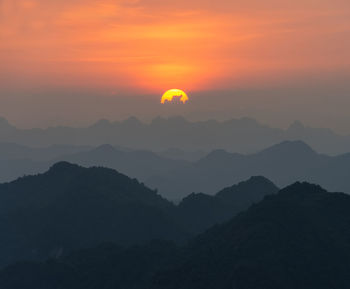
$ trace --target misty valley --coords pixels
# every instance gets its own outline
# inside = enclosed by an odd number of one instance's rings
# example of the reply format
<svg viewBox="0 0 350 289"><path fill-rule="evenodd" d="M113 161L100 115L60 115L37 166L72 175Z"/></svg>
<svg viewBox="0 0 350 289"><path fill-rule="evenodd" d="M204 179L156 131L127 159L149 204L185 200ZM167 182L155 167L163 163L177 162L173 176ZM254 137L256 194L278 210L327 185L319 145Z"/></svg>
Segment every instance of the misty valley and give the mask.
<svg viewBox="0 0 350 289"><path fill-rule="evenodd" d="M86 138L94 139L96 143L74 143L69 137L71 128L65 128L64 139L58 144L48 143L56 133L55 129L32 131L20 130L7 123L2 127L0 149L0 228L1 232L0 261L0 289L98 289L102 288L151 289L235 288L239 289L304 288L349 288L350 248L350 167L350 154L343 152L328 154L316 150L309 144L318 139L319 148L327 144L320 142L322 136L304 134L301 141L284 134L276 138L265 137L269 142L255 143L256 151L236 152L236 132L248 128L244 120L235 120L226 123L215 123L219 127L226 127L228 123L244 127L231 131L232 140L216 138L217 146L224 149L212 149L203 145L194 149L185 143L176 149L164 143L157 149L127 147L116 143L119 137L126 137L119 124L102 124L85 134ZM192 123L184 120L164 119L164 127L179 126L182 131L205 123ZM105 138L112 130L114 139L113 144L104 144ZM202 138L197 128L190 134L198 143ZM153 133L161 135L169 130L157 127ZM148 125L143 125L141 131L150 131Z"/></svg>

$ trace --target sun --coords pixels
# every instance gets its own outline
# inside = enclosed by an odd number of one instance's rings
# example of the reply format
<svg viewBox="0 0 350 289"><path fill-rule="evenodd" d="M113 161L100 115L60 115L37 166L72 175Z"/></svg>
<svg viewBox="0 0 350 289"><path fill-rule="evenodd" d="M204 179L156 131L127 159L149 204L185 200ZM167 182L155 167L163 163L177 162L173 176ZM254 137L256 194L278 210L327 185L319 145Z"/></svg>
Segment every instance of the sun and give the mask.
<svg viewBox="0 0 350 289"><path fill-rule="evenodd" d="M179 89L171 89L167 91L163 94L163 95L161 99L161 103L164 104L167 102L172 102L174 98L174 97L178 97L183 104L185 104L189 99L188 95L183 91Z"/></svg>

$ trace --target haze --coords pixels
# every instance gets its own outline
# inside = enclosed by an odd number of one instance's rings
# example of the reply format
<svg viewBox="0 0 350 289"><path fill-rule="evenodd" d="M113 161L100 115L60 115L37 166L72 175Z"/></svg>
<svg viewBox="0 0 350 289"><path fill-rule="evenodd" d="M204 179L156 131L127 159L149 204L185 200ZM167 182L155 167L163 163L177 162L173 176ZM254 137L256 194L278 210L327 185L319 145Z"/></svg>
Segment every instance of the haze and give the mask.
<svg viewBox="0 0 350 289"><path fill-rule="evenodd" d="M21 127L44 127L52 125L77 125L91 123L100 118L121 119L133 115L146 119L159 115L183 115L191 119L222 118L249 116L276 126L285 126L296 119L313 126L329 127L342 133L350 133L350 117L348 113L350 85L350 3L344 0L302 1L249 0L245 1L183 1L132 0L128 1L9 0L0 0L0 115ZM192 100L184 107L163 107L158 103L165 90L176 87L185 90Z"/></svg>

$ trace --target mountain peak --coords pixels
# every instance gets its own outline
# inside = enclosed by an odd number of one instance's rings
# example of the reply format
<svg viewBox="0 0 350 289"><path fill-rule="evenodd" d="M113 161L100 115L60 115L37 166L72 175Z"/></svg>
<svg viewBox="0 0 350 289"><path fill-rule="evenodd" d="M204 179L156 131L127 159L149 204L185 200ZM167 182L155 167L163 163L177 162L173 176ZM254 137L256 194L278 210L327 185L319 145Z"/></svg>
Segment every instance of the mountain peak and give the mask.
<svg viewBox="0 0 350 289"><path fill-rule="evenodd" d="M254 176L249 179L241 182L235 185L226 188L217 193L216 197L225 201L226 202L233 202L238 204L246 202L247 196L254 196L253 200L258 200L263 198L266 195L274 194L278 192L278 187L272 182L268 179L262 176Z"/></svg>
<svg viewBox="0 0 350 289"><path fill-rule="evenodd" d="M239 183L232 186L224 189L217 194L218 195L219 195L229 190L231 191L236 190L240 190L245 188L249 190L250 189L254 187L259 187L263 188L264 187L268 187L272 189L273 191L277 191L278 189L273 182L266 178L262 176L252 176L247 180L239 182Z"/></svg>
<svg viewBox="0 0 350 289"><path fill-rule="evenodd" d="M217 149L212 151L204 158L208 160L214 159L212 160L223 159L228 157L232 154L223 149Z"/></svg>
<svg viewBox="0 0 350 289"><path fill-rule="evenodd" d="M327 193L327 191L320 186L315 184L313 184L306 182L297 182L293 184L284 188L280 191L280 193L285 194L296 194L296 193L300 195L301 194L318 194Z"/></svg>
<svg viewBox="0 0 350 289"><path fill-rule="evenodd" d="M278 144L272 146L259 153L262 154L284 154L288 155L295 154L299 155L302 154L314 154L316 153L309 145L302 141L285 141Z"/></svg>
<svg viewBox="0 0 350 289"><path fill-rule="evenodd" d="M112 153L116 152L115 146L114 148L112 145L108 144L104 144L99 146L94 149L95 152Z"/></svg>
<svg viewBox="0 0 350 289"><path fill-rule="evenodd" d="M263 176L252 176L247 180L239 183L238 185L248 184L250 183L266 185L264 184L272 185L270 184L274 185L272 181L271 181L267 178Z"/></svg>
<svg viewBox="0 0 350 289"><path fill-rule="evenodd" d="M48 172L50 173L54 173L65 172L80 169L84 169L81 166L64 161L56 163L55 164L51 166Z"/></svg>

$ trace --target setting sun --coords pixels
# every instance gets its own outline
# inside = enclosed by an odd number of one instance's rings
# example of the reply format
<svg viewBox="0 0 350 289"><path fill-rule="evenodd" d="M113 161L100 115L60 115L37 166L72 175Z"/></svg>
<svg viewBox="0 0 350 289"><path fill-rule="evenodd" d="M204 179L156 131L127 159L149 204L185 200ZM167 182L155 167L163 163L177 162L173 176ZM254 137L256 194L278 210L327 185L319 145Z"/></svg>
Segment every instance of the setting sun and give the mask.
<svg viewBox="0 0 350 289"><path fill-rule="evenodd" d="M161 99L161 103L163 104L167 102L172 102L174 98L179 98L179 99L184 105L189 99L186 93L183 91L179 89L171 89L167 91L163 94L163 95Z"/></svg>

